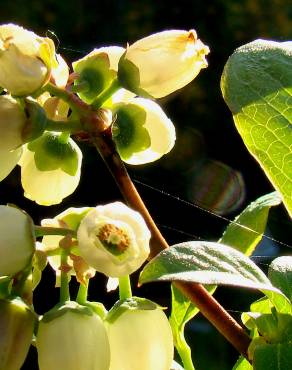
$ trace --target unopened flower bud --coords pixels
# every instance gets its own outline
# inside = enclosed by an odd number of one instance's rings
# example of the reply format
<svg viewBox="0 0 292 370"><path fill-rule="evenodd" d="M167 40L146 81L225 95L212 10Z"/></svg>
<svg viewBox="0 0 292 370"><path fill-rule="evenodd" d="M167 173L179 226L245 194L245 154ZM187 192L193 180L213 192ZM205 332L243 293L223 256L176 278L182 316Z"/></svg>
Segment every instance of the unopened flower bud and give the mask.
<svg viewBox="0 0 292 370"><path fill-rule="evenodd" d="M99 206L88 212L81 222L77 232L77 237L79 246L80 254L88 264L98 271L110 277L118 277L130 274L138 269L146 259L150 251L149 247L150 233L145 222L140 214L120 202L116 202L103 206Z"/></svg>
<svg viewBox="0 0 292 370"><path fill-rule="evenodd" d="M111 351L111 357L110 370L138 370L170 370L173 358L173 340L171 328L167 318L162 309L149 300L134 297L129 300L118 302L109 313L106 320L106 324Z"/></svg>
<svg viewBox="0 0 292 370"><path fill-rule="evenodd" d="M0 181L7 177L17 164L21 156L22 152L22 148L19 148L12 151L6 151L0 150Z"/></svg>
<svg viewBox="0 0 292 370"><path fill-rule="evenodd" d="M23 130L25 127L27 119L24 109L18 104L18 102L9 95L2 95L0 98L0 129L1 133L0 138L0 147L1 151L10 151L15 149L19 147L24 143L22 135Z"/></svg>
<svg viewBox="0 0 292 370"><path fill-rule="evenodd" d="M170 30L168 31L160 32L141 39L128 47L126 52L120 60L118 74L119 80L122 86L138 95L146 97L161 98L185 86L197 76L201 69L207 67L207 62L205 57L209 52L209 48L198 39L195 31Z"/></svg>
<svg viewBox="0 0 292 370"><path fill-rule="evenodd" d="M113 138L117 146L117 149L122 159L128 164L137 165L148 163L157 160L170 151L174 146L176 137L174 125L157 103L148 99L140 98L134 98L125 103L121 103L114 106L114 110L116 117L113 127Z"/></svg>
<svg viewBox="0 0 292 370"><path fill-rule="evenodd" d="M67 83L69 76L69 68L67 64L63 58L60 54L56 54L57 64L51 71L51 78L57 87L65 87Z"/></svg>
<svg viewBox="0 0 292 370"><path fill-rule="evenodd" d="M8 300L0 300L0 370L19 370L23 364L27 355L32 340L36 316L21 299L17 298L10 301Z"/></svg>
<svg viewBox="0 0 292 370"><path fill-rule="evenodd" d="M61 203L62 199L69 195L75 190L79 183L82 157L82 153L78 146L70 137L65 143L59 134L49 132L45 132L42 136L26 145L19 163L21 167L21 180L25 196L30 199L41 205L49 205Z"/></svg>
<svg viewBox="0 0 292 370"><path fill-rule="evenodd" d="M27 267L31 260L35 250L35 237L34 237L32 221L28 215L22 211L16 208L8 206L0 205L0 276L13 276Z"/></svg>
<svg viewBox="0 0 292 370"><path fill-rule="evenodd" d="M78 370L82 369L99 370L108 370L110 359L110 349L106 330L103 322L99 316L88 307L81 306L74 302L66 302L66 305L54 309L45 314L40 322L38 330L36 343L38 354L39 370Z"/></svg>
<svg viewBox="0 0 292 370"><path fill-rule="evenodd" d="M0 26L0 86L8 90L11 95L22 96L30 95L43 86L48 81L52 67L56 65L54 42L50 39L40 37L34 33L14 24L6 24Z"/></svg>

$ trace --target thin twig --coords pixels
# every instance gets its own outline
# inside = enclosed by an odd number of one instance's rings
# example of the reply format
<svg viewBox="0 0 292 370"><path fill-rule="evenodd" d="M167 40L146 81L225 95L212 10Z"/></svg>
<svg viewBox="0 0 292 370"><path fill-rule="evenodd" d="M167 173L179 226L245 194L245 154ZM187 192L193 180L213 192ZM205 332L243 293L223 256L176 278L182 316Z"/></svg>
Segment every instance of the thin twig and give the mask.
<svg viewBox="0 0 292 370"><path fill-rule="evenodd" d="M169 247L167 242L162 235L148 211L144 203L129 176L127 171L116 150L112 140L109 128L101 135L93 136L92 141L108 168L115 180L124 198L128 205L141 213L150 230L152 235L151 242L151 254L150 258L152 258L162 250ZM243 356L247 357L247 349L250 342L250 338L246 332L229 314L201 284L176 282L176 286L199 308L201 312L217 329Z"/></svg>

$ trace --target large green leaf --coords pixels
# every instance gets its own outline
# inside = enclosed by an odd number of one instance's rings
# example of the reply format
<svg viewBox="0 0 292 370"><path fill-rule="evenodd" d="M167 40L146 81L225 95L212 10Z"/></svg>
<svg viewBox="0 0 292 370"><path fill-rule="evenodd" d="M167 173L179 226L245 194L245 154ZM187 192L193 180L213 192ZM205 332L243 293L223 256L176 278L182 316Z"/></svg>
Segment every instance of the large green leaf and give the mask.
<svg viewBox="0 0 292 370"><path fill-rule="evenodd" d="M292 302L292 256L281 256L272 261L269 267L268 275L273 285L280 289Z"/></svg>
<svg viewBox="0 0 292 370"><path fill-rule="evenodd" d="M141 273L139 280L141 284L153 281L168 281L177 280L189 282L194 282L203 284L228 285L270 290L277 291L271 284L263 272L245 255L230 247L219 243L199 241L193 241L175 245L161 252L145 266Z"/></svg>
<svg viewBox="0 0 292 370"><path fill-rule="evenodd" d="M259 198L255 201L248 205L240 215L236 217L234 221L229 224L219 242L231 246L236 249L249 256L251 255L258 244L261 240L265 231L270 207L281 204L281 198L277 192L272 192L274 193L267 194Z"/></svg>
<svg viewBox="0 0 292 370"><path fill-rule="evenodd" d="M250 152L257 160L274 186L280 193L291 217L292 215L292 125L292 42L277 42L262 40L256 40L237 49L231 56L225 66L221 81L221 85L223 96L233 115L235 124L245 144Z"/></svg>
<svg viewBox="0 0 292 370"><path fill-rule="evenodd" d="M281 344L265 344L257 346L254 353L253 366L254 370L291 370L292 366L292 343L283 343Z"/></svg>

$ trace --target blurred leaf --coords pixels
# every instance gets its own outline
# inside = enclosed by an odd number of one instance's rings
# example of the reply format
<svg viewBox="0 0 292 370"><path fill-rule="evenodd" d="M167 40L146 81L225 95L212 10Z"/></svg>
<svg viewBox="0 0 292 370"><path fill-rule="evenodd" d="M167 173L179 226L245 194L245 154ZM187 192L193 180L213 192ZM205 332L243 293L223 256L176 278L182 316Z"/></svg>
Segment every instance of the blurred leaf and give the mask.
<svg viewBox="0 0 292 370"><path fill-rule="evenodd" d="M235 170L229 166L219 161L218 161L209 158L204 160L201 164L193 169L192 174L188 180L187 189L188 187L187 195L189 200L199 205L220 215L227 214L236 211L243 201L245 197L245 184L241 173Z"/></svg>
<svg viewBox="0 0 292 370"><path fill-rule="evenodd" d="M292 299L292 256L281 256L272 261L269 267L268 276L274 286L281 290L291 301Z"/></svg>
<svg viewBox="0 0 292 370"><path fill-rule="evenodd" d="M270 207L281 204L281 198L277 192L272 192L274 193L267 194L259 198L255 201L248 205L240 215L236 217L234 221L229 224L219 242L230 246L240 251L246 255L250 256L253 252L258 244L261 240L265 231Z"/></svg>
<svg viewBox="0 0 292 370"><path fill-rule="evenodd" d="M223 96L233 115L235 124L247 148L258 161L275 188L279 191L290 216L292 215L292 154L291 150L292 140L291 130L292 108L292 42L278 42L262 40L256 40L237 49L226 63L222 76L221 85Z"/></svg>
<svg viewBox="0 0 292 370"><path fill-rule="evenodd" d="M256 347L254 353L253 364L254 370L291 370L292 364L292 343L285 343L281 344L266 344L260 345Z"/></svg>

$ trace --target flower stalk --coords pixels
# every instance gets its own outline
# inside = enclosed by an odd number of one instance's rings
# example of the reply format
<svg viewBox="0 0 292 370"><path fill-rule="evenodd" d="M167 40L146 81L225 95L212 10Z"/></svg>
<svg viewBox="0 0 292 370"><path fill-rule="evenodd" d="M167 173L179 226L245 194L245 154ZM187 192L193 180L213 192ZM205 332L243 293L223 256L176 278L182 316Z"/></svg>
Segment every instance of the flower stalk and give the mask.
<svg viewBox="0 0 292 370"><path fill-rule="evenodd" d="M119 277L119 296L120 300L131 298L132 296L131 284L129 275L124 275L126 276Z"/></svg>

